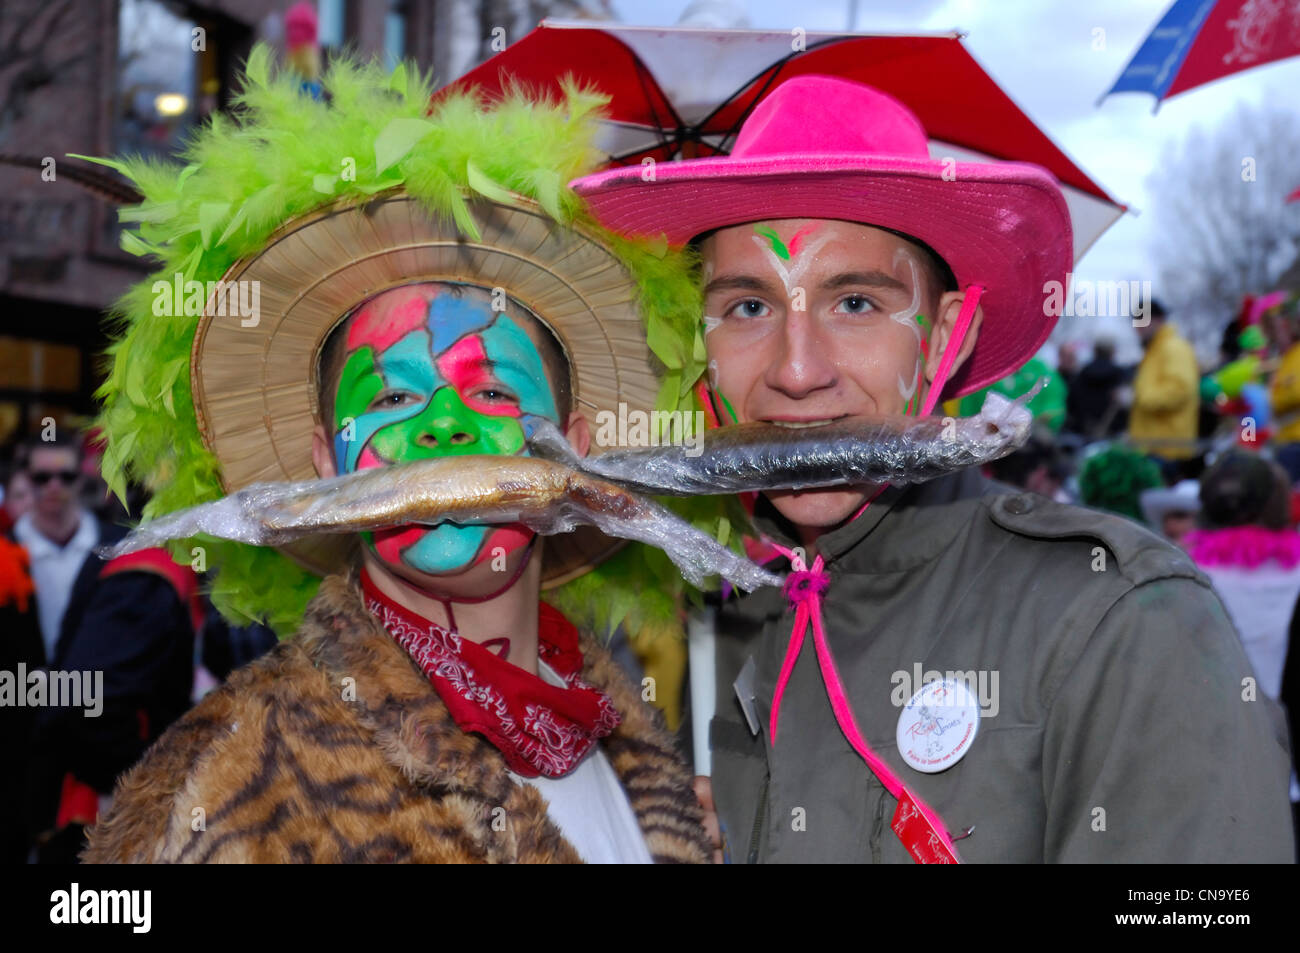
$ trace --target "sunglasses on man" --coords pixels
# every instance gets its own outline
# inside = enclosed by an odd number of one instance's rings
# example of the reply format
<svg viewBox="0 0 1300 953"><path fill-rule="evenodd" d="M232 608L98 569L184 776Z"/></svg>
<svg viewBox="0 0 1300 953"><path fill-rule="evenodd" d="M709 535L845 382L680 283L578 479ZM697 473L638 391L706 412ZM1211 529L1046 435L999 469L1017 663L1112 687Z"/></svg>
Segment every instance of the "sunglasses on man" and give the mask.
<svg viewBox="0 0 1300 953"><path fill-rule="evenodd" d="M79 476L78 471L70 469L69 470L47 471L33 471L29 473L29 477L35 486L42 487L52 480L60 480L65 486L70 486L76 482Z"/></svg>

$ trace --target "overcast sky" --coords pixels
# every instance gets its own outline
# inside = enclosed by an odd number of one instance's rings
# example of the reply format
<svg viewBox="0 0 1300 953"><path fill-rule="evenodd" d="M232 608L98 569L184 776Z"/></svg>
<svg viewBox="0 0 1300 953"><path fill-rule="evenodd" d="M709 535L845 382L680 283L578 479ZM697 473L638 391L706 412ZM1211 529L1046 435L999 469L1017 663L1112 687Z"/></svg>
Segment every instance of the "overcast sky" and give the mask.
<svg viewBox="0 0 1300 953"><path fill-rule="evenodd" d="M1167 143L1180 141L1194 124L1214 125L1244 103L1288 105L1300 113L1300 57L1254 69L1175 97L1153 114L1153 96L1125 93L1096 104L1173 0L944 0L859 0L855 30L865 32L964 30L967 48L1010 95L1078 165L1114 197L1136 210L1149 214L1153 200L1147 183ZM1149 252L1151 214L1128 215L1115 224L1080 261L1075 276L1092 280L1152 280L1157 298L1161 292ZM848 28L848 0L751 0L729 5L743 10L752 29L844 30ZM669 25L677 22L690 0L612 0L623 23L643 25ZM1104 49L1094 50L1094 29L1104 29ZM1094 329L1079 327L1079 338L1092 338ZM1300 186L1300 157L1296 157L1296 184ZM1136 347L1136 341L1123 341L1126 350Z"/></svg>

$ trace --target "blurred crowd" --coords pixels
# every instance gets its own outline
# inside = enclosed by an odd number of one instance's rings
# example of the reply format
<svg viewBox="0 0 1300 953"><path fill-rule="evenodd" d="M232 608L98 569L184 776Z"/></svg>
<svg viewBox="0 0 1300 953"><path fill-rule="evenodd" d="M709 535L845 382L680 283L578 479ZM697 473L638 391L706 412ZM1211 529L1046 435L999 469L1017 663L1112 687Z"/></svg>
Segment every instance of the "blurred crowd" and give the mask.
<svg viewBox="0 0 1300 953"><path fill-rule="evenodd" d="M1103 338L1094 342L1086 362L1078 345L1061 346L1056 369L1037 359L992 387L1012 397L1038 389L1028 403L1035 416L1034 436L1022 450L989 466L990 477L1051 498L1124 515L1185 550L1217 591L1256 674L1258 692L1284 702L1295 739L1300 674L1292 635L1300 626L1300 322L1300 292L1278 291L1244 300L1237 315L1223 327L1217 362L1205 368L1171 316L1157 302L1134 324L1144 352L1139 363L1127 367L1116 361L1116 341ZM984 398L981 392L947 408L950 413L974 413ZM1300 789L1292 779L1292 801L1300 800Z"/></svg>
<svg viewBox="0 0 1300 953"><path fill-rule="evenodd" d="M276 644L273 632L256 623L233 627L217 613L203 593L201 560L190 566L177 563L163 550L150 550L106 561L95 550L123 537L128 515L100 480L96 447L82 438L52 433L12 449L0 465L0 634L0 678L9 677L0 687L0 747L6 769L0 773L0 860L73 863L84 843L84 828L95 820L118 778L173 721L235 669ZM138 514L139 498L132 498L130 512Z"/></svg>

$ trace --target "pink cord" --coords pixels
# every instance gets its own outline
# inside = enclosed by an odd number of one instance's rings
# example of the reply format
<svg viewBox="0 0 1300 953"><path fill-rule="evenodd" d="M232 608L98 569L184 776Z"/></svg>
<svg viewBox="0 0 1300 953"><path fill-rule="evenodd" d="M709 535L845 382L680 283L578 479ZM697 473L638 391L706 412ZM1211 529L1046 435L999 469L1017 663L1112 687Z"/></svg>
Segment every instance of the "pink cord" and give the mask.
<svg viewBox="0 0 1300 953"><path fill-rule="evenodd" d="M971 285L967 289L948 347L946 347L935 376L935 382L928 391L921 410L921 416L929 415L937 403L953 363L960 349L973 318L984 289L982 285Z"/></svg>
<svg viewBox="0 0 1300 953"><path fill-rule="evenodd" d="M769 728L773 748L777 738L780 704L810 623L822 676L836 721L850 744L889 792L901 802L909 800L920 812L930 833L939 841L940 849L925 851L924 856L931 858L947 857L959 863L956 849L942 819L873 752L860 732L841 679L826 640L821 610L821 598L830 586L830 575L824 571L824 559L818 554L809 570L801 555L778 544L773 544L791 560L793 570L785 582L784 590L796 612L791 639L774 692ZM916 845L904 841L911 854L921 860Z"/></svg>

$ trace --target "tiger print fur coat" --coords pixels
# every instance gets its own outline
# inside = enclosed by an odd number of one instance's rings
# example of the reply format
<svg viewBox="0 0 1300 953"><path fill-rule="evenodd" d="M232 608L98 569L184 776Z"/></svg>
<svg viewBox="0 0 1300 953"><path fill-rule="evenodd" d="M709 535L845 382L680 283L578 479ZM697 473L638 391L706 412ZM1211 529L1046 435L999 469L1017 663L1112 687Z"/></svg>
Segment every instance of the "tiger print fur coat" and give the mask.
<svg viewBox="0 0 1300 953"><path fill-rule="evenodd" d="M86 862L581 862L548 815L546 802L533 787L514 782L500 753L480 736L461 731L424 675L365 609L355 579L337 576L325 579L296 636L240 670L168 730L137 765L120 777L112 804L89 833ZM621 726L600 742L626 792L653 858L659 862L708 862L709 848L688 771L674 750L672 739L604 649L583 636L584 679L609 694L622 717Z"/></svg>

